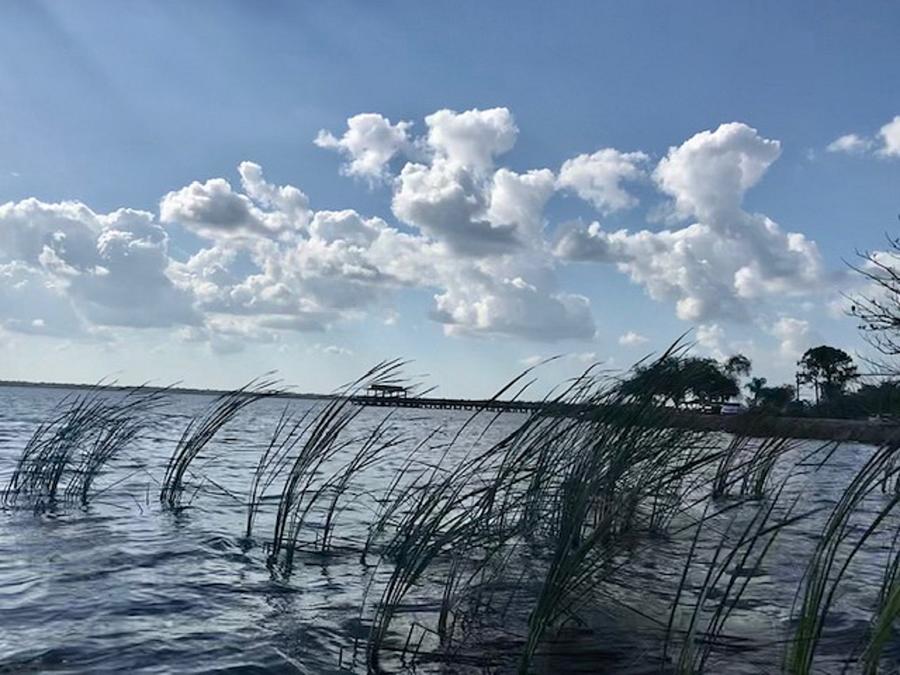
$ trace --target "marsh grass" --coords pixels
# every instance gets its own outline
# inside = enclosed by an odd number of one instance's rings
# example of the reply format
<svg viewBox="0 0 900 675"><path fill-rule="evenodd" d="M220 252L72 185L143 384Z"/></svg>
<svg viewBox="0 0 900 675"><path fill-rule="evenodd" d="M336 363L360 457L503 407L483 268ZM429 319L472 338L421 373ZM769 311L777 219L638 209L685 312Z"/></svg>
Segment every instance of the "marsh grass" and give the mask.
<svg viewBox="0 0 900 675"><path fill-rule="evenodd" d="M277 453L268 452L268 457L258 466L263 467L273 464L284 467L285 475L280 494L268 559L269 565L289 575L305 526L320 507L321 522L311 547L322 553L328 553L333 543L333 532L340 504L356 475L372 466L384 452L398 445L402 438L388 424L393 413L388 413L369 434L361 436L348 433L352 423L363 409L354 403L353 397L372 383L395 384L402 382L401 374L404 361L390 360L378 364L358 379L346 385L322 407L310 416L303 426L295 425L295 439ZM323 468L346 449L349 459L325 479L320 481Z"/></svg>
<svg viewBox="0 0 900 675"><path fill-rule="evenodd" d="M108 463L140 434L153 424L153 412L167 402L166 389L135 388L122 393L100 384L81 394L65 398L57 406L52 417L38 426L26 445L3 493L4 504L15 505L25 502L37 512L52 510L67 504L88 505L94 495L92 489Z"/></svg>
<svg viewBox="0 0 900 675"><path fill-rule="evenodd" d="M278 393L278 381L267 376L254 380L239 389L220 395L210 404L205 412L190 421L184 430L167 464L159 493L159 501L165 508L174 509L182 507L185 484L191 465L226 424L232 420L244 409L261 399Z"/></svg>
<svg viewBox="0 0 900 675"><path fill-rule="evenodd" d="M698 487L693 475L719 458L721 453L706 435L668 426L668 413L652 405L647 398L623 398L615 388L604 389L588 374L574 382L544 407L548 412L563 409L582 411L574 416L538 412L512 434L480 454L464 453L464 460L446 469L440 464L398 493L389 513L402 514L383 550L393 564L392 574L376 607L368 653L369 670L379 670L381 649L389 649L390 626L404 600L434 566L448 568L437 626L438 648L471 641L472 635L454 635L455 630L478 625L487 588L492 602L510 607L524 587L533 594L527 619L517 628L521 646L520 670L526 672L549 630L577 619L580 611L598 600L605 581L618 569L617 562L641 534L660 534L684 506L685 498ZM510 590L497 592L497 580L509 579L524 558L529 561L530 579Z"/></svg>
<svg viewBox="0 0 900 675"><path fill-rule="evenodd" d="M366 414L355 397L371 383L406 384L401 360L384 361L325 400L297 413L288 402L263 443L247 482L241 542L249 551L260 537L270 572L287 580L299 564L359 557L363 595L359 618L369 637L341 654L341 667L372 672L465 667L533 672L541 660L563 649L572 630L593 642L590 658L615 658L615 649L600 657L605 629L591 622L598 607L613 606L645 621L659 650L648 656L663 672L714 672L719 661L763 642L732 629L753 607L751 599L765 563L785 533L816 514L805 506L803 489L784 497L795 481L812 480L839 452L834 443L799 458L797 444L786 438L759 437L752 427L737 436L688 429L655 400L665 381L636 392L592 368L547 395L538 409L505 435L494 434L500 414L478 409L454 429L440 426L411 439L396 423L399 412ZM3 493L6 504L26 503L41 511L61 502L87 504L96 493L95 480L117 453L141 436L166 398L165 392L138 389L113 401L101 387L63 402L30 438ZM883 536L900 500L896 443L879 447L857 472L827 516L797 591L790 622L765 639L780 641L786 672L812 673L832 607L860 551ZM277 382L267 376L216 399L183 430L164 469L158 498L165 510L187 506L186 490L215 479L198 475L197 460L209 457L212 441L251 404L276 392ZM894 637L894 623L900 612L900 537L893 536L867 634L847 663L875 673ZM637 559L659 546L670 547L684 557L669 588L644 588L631 579ZM491 400L524 397L535 379L529 369L497 392ZM366 530L342 534L344 512L366 513ZM387 482L369 483L367 477L389 456L397 469ZM656 618L645 602L665 607ZM235 437L251 449L254 441Z"/></svg>
<svg viewBox="0 0 900 675"><path fill-rule="evenodd" d="M889 443L877 449L853 477L831 512L807 568L802 588L798 593L797 628L786 666L791 672L807 673L812 671L817 647L825 630L829 613L843 581L856 556L869 541L881 533L881 529L900 503L900 494L890 494L868 522L860 522L866 515L861 508L865 501L881 491L885 479L896 479L896 456L900 445ZM898 609L896 593L896 562L892 559L887 565L878 603L873 615L873 629L864 657L869 670L876 669L878 658Z"/></svg>

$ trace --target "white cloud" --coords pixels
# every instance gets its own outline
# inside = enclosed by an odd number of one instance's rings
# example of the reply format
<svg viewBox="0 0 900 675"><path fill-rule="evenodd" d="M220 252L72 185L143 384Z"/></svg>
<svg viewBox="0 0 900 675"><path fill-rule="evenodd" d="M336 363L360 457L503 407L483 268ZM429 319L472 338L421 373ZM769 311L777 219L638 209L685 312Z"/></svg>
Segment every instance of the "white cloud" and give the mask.
<svg viewBox="0 0 900 675"><path fill-rule="evenodd" d="M618 337L618 343L623 346L632 347L645 344L649 342L648 338L634 331L629 331Z"/></svg>
<svg viewBox="0 0 900 675"><path fill-rule="evenodd" d="M552 266L543 250L543 206L554 190L553 172L541 170L520 174L504 169L483 176L437 156L430 165L408 163L395 183L394 210L419 232L405 233L377 218L365 218L352 210L315 212L309 218L305 196L287 187L276 192L263 182L257 166L245 163L240 167L247 195L232 191L232 197L250 202L257 221L266 223L266 230L244 228L242 236L210 236L215 244L196 253L187 262L173 264L173 274L180 285L191 288L198 307L207 313L245 317L261 329L322 330L339 321L352 320L388 302L389 294L404 287L435 289L434 319L443 324L448 335L513 335L540 340L593 336L594 327L587 299L556 288ZM203 221L204 233L228 231L206 215ZM306 222L298 227L298 208ZM280 230L282 236L272 237L267 232Z"/></svg>
<svg viewBox="0 0 900 675"><path fill-rule="evenodd" d="M549 169L533 170L522 175L501 167L494 175L490 187L490 205L486 214L487 220L495 227L515 227L517 239L523 244L538 245L542 242L542 232L544 225L543 210L554 191L554 175Z"/></svg>
<svg viewBox="0 0 900 675"><path fill-rule="evenodd" d="M770 328L769 332L780 341L779 352L782 358L795 362L807 348L811 347L816 338L807 320L785 316L778 319Z"/></svg>
<svg viewBox="0 0 900 675"><path fill-rule="evenodd" d="M277 186L265 181L262 169L257 163L245 161L238 166L242 187L247 195L263 208L270 209L271 212L262 216L265 226L264 234L274 231L302 231L311 216L308 197L295 186Z"/></svg>
<svg viewBox="0 0 900 675"><path fill-rule="evenodd" d="M279 342L285 331L324 331L371 316L395 318L394 294L412 288L434 295L430 315L450 335L515 337L540 341L591 340L596 332L589 298L562 285L556 269L564 259L613 263L657 300L673 302L680 318L709 325L721 318L745 319L764 302L817 292L826 280L815 244L801 234L785 232L766 216L743 211L742 198L780 154L780 144L737 122L705 131L672 148L651 173L647 153L604 149L567 160L556 177L550 169L515 170L495 164L514 145L519 130L507 108L488 110L440 111L426 117L426 135L413 138L411 122L393 123L376 113L353 116L341 138L322 131L316 143L342 153L345 173L384 182L391 191L391 210L400 225L350 209L314 210L300 188L269 183L257 163L240 163L238 185L220 177L195 182L162 196L158 214L126 209L102 215L77 202L49 204L32 199L0 206L0 310L7 310L0 320L7 330L94 334L105 327L179 326L187 339L204 341L219 352L233 352L249 340ZM571 190L604 214L636 204L627 183L643 179L670 199L668 230L606 231L598 222L566 227L554 248L548 240L545 207L557 190ZM181 225L204 239L200 249L171 258L169 238L179 234ZM618 340L625 346L639 345L646 339L631 330Z"/></svg>
<svg viewBox="0 0 900 675"><path fill-rule="evenodd" d="M191 294L187 289L177 286L169 276L168 235L154 220L152 214L140 211L120 210L103 218L105 225L97 239L97 264L92 270L71 276L69 292L82 312L92 323L139 327L166 326L197 323L200 319L193 309Z"/></svg>
<svg viewBox="0 0 900 675"><path fill-rule="evenodd" d="M878 152L883 156L892 157L896 157L900 156L900 114L880 128L879 135L882 145Z"/></svg>
<svg viewBox="0 0 900 675"><path fill-rule="evenodd" d="M406 164L397 180L392 205L393 213L404 222L418 228L428 236L447 244L454 252L471 257L509 252L519 245L514 224L493 224L488 220L487 211L489 204L485 185L465 168L440 160L429 166L413 163Z"/></svg>
<svg viewBox="0 0 900 675"><path fill-rule="evenodd" d="M472 257L513 254L523 246L543 246L544 206L554 192L554 174L546 169L517 173L506 168L492 169L493 157L512 147L517 131L508 110L499 108L485 111L473 110L462 113L444 110L425 118L429 128L428 137L416 141L417 145L430 149L430 157L424 162L409 162L402 169L393 186L392 210L396 217L428 237L447 246L455 254Z"/></svg>
<svg viewBox="0 0 900 675"><path fill-rule="evenodd" d="M126 209L100 215L78 202L47 203L29 199L0 206L0 261L5 261L6 298L18 297L23 305L20 312L6 312L6 326L31 332L85 331L89 325L149 327L196 323L199 319L192 309L190 293L175 284L169 274L168 235L149 212ZM22 312L27 313L27 323L20 321Z"/></svg>
<svg viewBox="0 0 900 675"><path fill-rule="evenodd" d="M871 149L873 142L854 133L850 133L842 136L831 142L826 148L827 152L853 154L861 154Z"/></svg>
<svg viewBox="0 0 900 675"><path fill-rule="evenodd" d="M11 331L52 335L62 337L76 337L84 332L82 321L75 311L70 300L67 296L65 285L50 274L18 261L0 265L0 326Z"/></svg>
<svg viewBox="0 0 900 675"><path fill-rule="evenodd" d="M623 182L637 180L645 175L641 166L649 158L642 152L624 153L611 148L604 148L590 155L583 154L566 161L561 168L558 181L559 188L570 189L583 199L592 203L597 210L604 214L632 207L637 204L637 199L622 187Z"/></svg>
<svg viewBox="0 0 900 675"><path fill-rule="evenodd" d="M724 346L725 334L725 330L719 325L714 323L712 324L702 324L697 327L696 333L697 343L702 347L714 358L720 360L725 359L725 350Z"/></svg>
<svg viewBox="0 0 900 675"><path fill-rule="evenodd" d="M599 363L600 359L596 352L591 351L589 352L572 352L559 355L544 355L536 354L520 359L519 363L528 368L532 368L546 362L553 362L558 363L563 362L577 366L580 369L584 369L589 366ZM606 364L612 363L612 359L607 359Z"/></svg>
<svg viewBox="0 0 900 675"><path fill-rule="evenodd" d="M96 238L103 226L96 214L83 204L71 201L51 204L31 198L16 202L10 202L0 205L0 260L20 260L32 265L37 265L43 252L48 249L56 252L59 257L80 266L93 263L96 253Z"/></svg>
<svg viewBox="0 0 900 675"><path fill-rule="evenodd" d="M740 207L746 190L756 184L781 151L778 142L762 138L753 128L733 122L695 135L680 146L672 147L653 173L660 190L674 197L676 212L697 221L680 229L607 232L596 222L587 227L576 225L569 228L556 244L556 254L567 260L614 263L657 300L674 302L678 318L698 323L718 318L748 319L750 305L764 299L821 290L825 278L817 245L800 233L784 233L776 223L763 215L747 213Z"/></svg>
<svg viewBox="0 0 900 675"><path fill-rule="evenodd" d="M427 144L435 153L438 159L443 158L455 166L461 166L476 170L487 170L492 166L495 158L511 149L515 143L518 133L513 117L509 110L501 107L485 110L473 109L460 113L446 109L440 110L426 117L425 121L428 128Z"/></svg>
<svg viewBox="0 0 900 675"><path fill-rule="evenodd" d="M875 137L871 138L857 133L846 134L831 142L825 149L830 152L850 154L872 154L883 157L900 157L900 114L881 127Z"/></svg>
<svg viewBox="0 0 900 675"><path fill-rule="evenodd" d="M321 129L314 143L320 147L339 150L348 160L342 168L344 174L372 179L382 179L386 177L388 162L398 154L408 149L410 142L408 133L413 123L402 121L393 126L389 119L379 114L365 113L350 117L347 121L347 129L340 139Z"/></svg>
<svg viewBox="0 0 900 675"><path fill-rule="evenodd" d="M734 122L719 126L716 130L699 132L679 146L671 147L667 156L660 161L654 172L654 178L661 190L674 198L676 209L683 217L716 222L732 217L740 211L740 205L746 191L758 182L768 168L780 156L780 145L778 141L762 138L755 129L741 123Z"/></svg>
<svg viewBox="0 0 900 675"><path fill-rule="evenodd" d="M227 180L220 178L214 178L203 183L196 181L181 189L167 193L163 198L160 205L160 217L164 223L177 223L196 231L203 236L211 239L232 236L252 236L258 234L275 234L266 229L260 213L247 196L234 192Z"/></svg>
<svg viewBox="0 0 900 675"><path fill-rule="evenodd" d="M341 356L346 357L353 356L354 352L347 348L332 344L327 346L317 345L315 346L324 353L333 356Z"/></svg>
<svg viewBox="0 0 900 675"><path fill-rule="evenodd" d="M293 237L303 232L311 216L307 196L294 186L276 186L265 182L260 165L250 162L243 162L238 166L244 193L235 191L225 178L213 178L203 182L195 181L186 187L167 193L160 202L160 221L169 224L177 223L211 240Z"/></svg>
<svg viewBox="0 0 900 675"><path fill-rule="evenodd" d="M535 280L531 283L521 276L499 278L486 273L483 269L461 271L446 283L446 290L435 297L437 305L432 317L444 324L447 333L453 335L514 335L540 341L551 341L572 338L589 339L594 336L595 328L588 299L580 295L556 291L548 287L548 280Z"/></svg>

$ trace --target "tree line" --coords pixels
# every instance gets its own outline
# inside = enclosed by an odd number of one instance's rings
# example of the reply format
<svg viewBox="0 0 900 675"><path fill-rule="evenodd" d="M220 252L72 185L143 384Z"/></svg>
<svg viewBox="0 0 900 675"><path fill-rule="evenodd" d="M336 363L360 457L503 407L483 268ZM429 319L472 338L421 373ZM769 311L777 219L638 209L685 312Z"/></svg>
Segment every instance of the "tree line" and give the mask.
<svg viewBox="0 0 900 675"><path fill-rule="evenodd" d="M871 382L861 382L863 375L851 356L843 350L829 345L820 345L806 350L798 362L794 383L771 385L765 377L751 377L752 363L746 356L738 353L723 360L692 356L677 347L655 361L637 366L621 385L624 393L650 395L658 404L684 408L702 408L713 407L739 398L744 391L748 406L766 413L846 418L885 415L900 417L900 243L900 237L887 237L887 250L857 252L858 263L849 265L867 284L867 291L850 298L849 314L857 320L860 331L878 356L864 359L869 367Z"/></svg>
<svg viewBox="0 0 900 675"><path fill-rule="evenodd" d="M900 382L890 379L877 384L860 384L858 366L846 351L829 345L821 345L806 350L798 362L794 384L769 385L767 378L751 376L753 363L744 354L736 354L720 361L712 358L692 356L676 349L653 362L637 366L630 377L622 383L623 394L634 395L642 392L653 397L658 404L679 408L708 409L739 398L743 395L749 408L776 414L837 417L859 417L871 415L900 414Z"/></svg>

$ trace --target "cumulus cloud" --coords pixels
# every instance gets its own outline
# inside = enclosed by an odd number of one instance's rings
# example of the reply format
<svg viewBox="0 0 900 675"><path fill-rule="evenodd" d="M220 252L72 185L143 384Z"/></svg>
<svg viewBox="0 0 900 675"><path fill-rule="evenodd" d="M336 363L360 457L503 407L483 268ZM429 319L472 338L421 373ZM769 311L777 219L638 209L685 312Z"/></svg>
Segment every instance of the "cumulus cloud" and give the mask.
<svg viewBox="0 0 900 675"><path fill-rule="evenodd" d="M233 191L231 186L225 179L217 178L202 182L196 181L185 187L168 193L163 198L160 205L161 220L168 223L178 223L195 230L204 236L212 238L222 235L251 235L257 233L266 233L266 229L250 199Z"/></svg>
<svg viewBox="0 0 900 675"><path fill-rule="evenodd" d="M192 307L192 298L188 290L177 286L169 276L168 235L154 220L152 214L140 211L121 210L103 218L105 226L97 238L97 264L89 271L71 275L69 292L89 320L97 324L143 327L163 327L182 324L193 324L201 320Z"/></svg>
<svg viewBox="0 0 900 675"><path fill-rule="evenodd" d="M711 324L702 324L697 327L696 333L697 343L709 352L712 357L721 360L725 358L724 344L725 336L725 331L720 325L713 323Z"/></svg>
<svg viewBox="0 0 900 675"><path fill-rule="evenodd" d="M175 284L169 274L168 236L149 212L123 208L108 214L99 214L78 202L47 203L29 199L0 206L0 261L5 261L5 299L17 297L22 310L5 312L6 327L33 332L83 332L89 325L153 327L195 323L200 320L193 310L189 293Z"/></svg>
<svg viewBox="0 0 900 675"><path fill-rule="evenodd" d="M574 364L582 368L593 365L599 362L599 355L595 352L591 351L589 352L578 352L562 354L563 355L547 356L537 354L526 357L520 360L521 364L529 368L534 367L546 361L563 361Z"/></svg>
<svg viewBox="0 0 900 675"><path fill-rule="evenodd" d="M810 347L816 338L807 320L785 316L780 318L770 327L769 332L779 340L779 353L785 360L796 361L806 349Z"/></svg>
<svg viewBox="0 0 900 675"><path fill-rule="evenodd" d="M522 174L505 169L497 170L489 181L482 181L468 170L445 161L438 161L430 166L410 163L405 166L397 180L392 205L394 214L404 222L415 227L431 238L446 245L456 254L475 257L513 253L524 244L535 246L542 243L543 210L554 189L554 176L549 170L535 170Z"/></svg>
<svg viewBox="0 0 900 675"><path fill-rule="evenodd" d="M386 177L388 163L398 154L408 149L410 144L409 131L413 123L402 121L393 126L389 119L379 114L371 113L362 113L347 119L347 129L341 137L337 138L327 130L320 130L314 144L320 147L339 150L348 160L341 170L347 175L363 177L369 179L382 179Z"/></svg>
<svg viewBox="0 0 900 675"><path fill-rule="evenodd" d="M745 212L742 200L780 154L780 144L737 122L702 132L672 148L653 169L647 154L607 148L566 160L557 176L550 169L513 170L496 163L514 145L519 131L507 108L487 110L440 110L425 118L424 135L414 137L411 122L393 122L374 112L351 117L340 138L322 130L315 143L343 155L345 174L383 181L390 190L391 218L370 217L351 209L315 210L299 187L270 183L257 163L241 162L236 184L221 176L192 182L161 197L158 215L128 208L103 215L78 202L47 203L35 199L0 205L0 321L7 330L71 333L106 327L178 326L186 339L203 340L220 352L232 352L248 340L277 342L285 331L321 331L371 315L393 316L393 295L410 288L433 295L430 315L449 335L518 337L537 341L588 340L595 336L595 322L588 297L562 284L558 269L565 260L614 264L655 299L674 303L680 318L712 326L719 318L746 319L759 302L820 289L825 276L815 243L798 233L785 232L767 216ZM549 241L546 206L557 191L573 192L604 215L636 204L628 186L642 180L669 199L676 220L663 230L607 230L598 222L552 227L556 243ZM200 246L172 258L169 237L179 238L183 227L202 238ZM644 337L629 331L618 340L625 346L642 344Z"/></svg>
<svg viewBox="0 0 900 675"><path fill-rule="evenodd" d="M486 214L487 220L495 227L514 227L519 242L535 246L541 244L544 225L543 210L554 191L554 174L548 169L534 170L521 174L502 168L495 172L490 187L489 207Z"/></svg>
<svg viewBox="0 0 900 675"><path fill-rule="evenodd" d="M889 158L900 157L900 114L882 126L874 137L853 133L846 134L836 139L826 146L826 150L830 152L850 154L867 154Z"/></svg>
<svg viewBox="0 0 900 675"><path fill-rule="evenodd" d="M290 186L278 187L264 182L261 167L251 162L244 162L239 166L244 193L236 192L225 178L213 178L203 182L195 181L186 187L167 193L160 202L160 220L168 224L179 224L196 232L203 237L211 240L289 236L302 231L310 216L307 197L297 188Z"/></svg>
<svg viewBox="0 0 900 675"><path fill-rule="evenodd" d="M0 259L10 260L20 260L31 265L37 265L42 254L47 250L55 252L59 258L71 261L76 264L86 264L93 261L96 253L96 238L103 226L96 214L83 204L71 201L51 204L30 198L17 202L8 202L0 206Z"/></svg>
<svg viewBox="0 0 900 675"><path fill-rule="evenodd" d="M302 231L311 216L308 197L299 189L291 185L279 186L266 182L262 169L257 163L243 161L238 168L242 187L247 196L269 212L261 216L265 222L265 233L284 231Z"/></svg>
<svg viewBox="0 0 900 675"><path fill-rule="evenodd" d="M524 245L530 246L543 245L542 232L544 225L543 208L555 191L555 176L547 168L518 173L503 167L494 169L494 160L513 146L518 130L509 111L503 107L489 110L471 110L460 113L450 110L441 110L426 117L427 134L419 139L406 139L419 150L419 160L406 162L393 181L392 211L399 220L416 229L426 237L445 246L454 254L470 257L477 257L513 254Z"/></svg>
<svg viewBox="0 0 900 675"><path fill-rule="evenodd" d="M417 232L403 232L378 218L366 218L352 210L314 212L304 227L291 230L290 236L212 237L214 244L197 252L187 262L174 264L173 275L182 286L191 287L197 306L208 313L253 317L260 328L322 330L337 321L358 316L387 302L390 293L403 288L426 288L436 290L433 318L443 324L448 334L485 335L515 335L544 340L593 335L594 326L586 298L556 289L552 269L544 263L540 248L544 204L554 190L553 172L541 170L520 174L505 169L480 177L443 157L430 166L408 163L395 183L394 208ZM253 180L254 194L242 194L268 222L293 222L287 210L295 205L306 209L305 200L276 200L255 173L242 170L245 185ZM207 218L204 231L217 232L224 228ZM536 245L529 251L521 246L527 240Z"/></svg>
<svg viewBox="0 0 900 675"><path fill-rule="evenodd" d="M80 336L84 331L83 324L67 295L65 285L45 272L18 261L0 265L0 326L10 331L68 337Z"/></svg>
<svg viewBox="0 0 900 675"><path fill-rule="evenodd" d="M873 142L854 133L850 133L839 137L826 146L826 151L834 153L859 154L864 153L873 147Z"/></svg>
<svg viewBox="0 0 900 675"><path fill-rule="evenodd" d="M799 233L783 232L775 222L763 215L744 212L741 205L745 192L757 183L781 151L778 142L762 138L755 129L736 122L696 134L680 146L672 147L652 173L660 190L673 198L676 213L697 221L678 229L608 232L597 221L586 227L576 224L565 231L554 249L562 259L614 263L657 300L674 302L678 318L699 323L717 318L748 319L750 305L767 297L808 292L821 286L825 274L816 244Z"/></svg>
<svg viewBox="0 0 900 675"><path fill-rule="evenodd" d="M721 125L714 131L699 132L679 146L671 147L666 157L661 160L654 171L654 178L661 190L674 198L677 212L686 218L695 217L702 221L719 221L737 215L745 192L758 182L768 168L780 155L780 142L760 137L756 130L744 124L735 122Z"/></svg>
<svg viewBox="0 0 900 675"><path fill-rule="evenodd" d="M634 331L629 331L618 337L618 343L623 346L632 347L642 345L648 343L649 339L645 336Z"/></svg>
<svg viewBox="0 0 900 675"><path fill-rule="evenodd" d="M426 142L430 149L436 154L438 159L444 159L454 166L461 166L477 170L486 170L492 166L495 158L510 150L515 143L518 133L518 129L509 110L503 107L484 110L474 109L459 113L452 110L444 109L427 116L425 120L428 130Z"/></svg>
<svg viewBox="0 0 900 675"><path fill-rule="evenodd" d="M622 184L627 181L633 181L645 176L642 166L649 158L642 152L624 153L611 148L604 148L590 155L583 154L566 161L561 167L558 180L559 187L572 190L581 198L591 203L599 212L606 214L635 206L638 199L627 192Z"/></svg>
<svg viewBox="0 0 900 675"><path fill-rule="evenodd" d="M550 341L572 338L588 339L594 337L595 329L588 299L580 295L558 292L549 292L519 277L499 279L479 278L474 275L462 283L451 283L445 292L436 296L434 318L444 324L449 335L483 334L515 335L535 340Z"/></svg>
<svg viewBox="0 0 900 675"><path fill-rule="evenodd" d="M438 161L429 166L415 163L406 164L397 180L392 203L392 211L402 221L419 229L430 237L446 244L453 250L462 255L479 256L503 253L518 246L514 224L494 224L487 219L488 196L477 178L466 169L446 161Z"/></svg>
<svg viewBox="0 0 900 675"><path fill-rule="evenodd" d="M900 114L880 128L879 135L881 143L879 154L890 157L896 157L900 156Z"/></svg>

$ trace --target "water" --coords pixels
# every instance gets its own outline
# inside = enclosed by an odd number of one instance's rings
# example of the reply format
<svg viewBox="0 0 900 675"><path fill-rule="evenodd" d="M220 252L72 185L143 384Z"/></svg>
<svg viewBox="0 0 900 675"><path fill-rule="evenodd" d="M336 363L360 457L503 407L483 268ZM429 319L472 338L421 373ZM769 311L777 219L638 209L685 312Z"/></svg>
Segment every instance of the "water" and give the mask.
<svg viewBox="0 0 900 675"><path fill-rule="evenodd" d="M199 395L173 395L156 428L119 455L96 484L101 493L87 508L71 508L40 515L21 509L0 510L0 672L283 672L318 673L345 672L368 632L360 611L369 581L376 587L385 570L362 565L357 552L303 556L289 576L269 572L263 542L271 536L271 507L262 510L252 543L243 539L246 491L261 448L286 405L286 400L262 400L223 431L196 465L216 483L201 482L189 509L174 513L161 510L157 497L165 463L189 417L202 412L212 399ZM587 614L589 626L565 632L559 643L578 658L543 656L537 665L547 672L656 671L659 666L648 654L659 647L640 636L659 634L653 619L665 621L681 572L688 540L676 538L636 543L632 564L610 584ZM742 571L754 580L730 627L752 641L746 649L713 657L709 671L771 672L783 653L781 640L790 624L791 599L826 515L824 511L785 532L759 569ZM432 430L442 428L432 445L449 438L470 416L466 412L396 410L392 420L410 439L365 474L366 487L340 513L335 543L338 550L365 539L377 501L371 495L383 492L406 459L408 449ZM816 663L825 671L838 670L842 657L855 647L868 618L891 538L880 537L868 544L839 596L827 630L831 638ZM68 391L38 388L0 388L0 478L5 484L28 437ZM824 469L791 480L786 497L803 492L801 510L832 507L852 474L873 450L863 445L847 445ZM494 442L523 422L523 415L503 415L485 431L485 420L468 429L464 448ZM373 428L387 411L365 409L354 423L361 432ZM717 541L711 538L698 545L698 558L711 555ZM293 399L287 403L299 412L318 403ZM813 448L808 444L797 449L797 457ZM641 607L644 617L622 606ZM866 507L874 514L878 499Z"/></svg>
<svg viewBox="0 0 900 675"><path fill-rule="evenodd" d="M342 652L352 649L366 579L371 572L353 556L333 556L297 565L289 579L270 574L262 546L247 547L242 537L247 511L242 500L260 452L259 440L268 438L286 404L283 400L262 400L225 430L204 454L215 459L199 463L222 489L206 484L187 510L176 514L160 510L157 498L165 464L189 416L203 412L212 398L198 395L174 396L153 439L142 439L120 455L96 488L111 487L86 508L38 516L22 511L0 511L0 666L15 672L51 670L55 672L229 672L337 672ZM70 391L38 388L0 388L0 469L4 485L31 432ZM443 424L448 430L459 428L469 414L455 411L395 411L394 423L415 438ZM365 533L361 525L369 520L372 505L361 501L340 512L337 542ZM408 453L403 446L366 476L373 486L388 483ZM363 430L373 427L387 412L382 410L365 410L355 423ZM261 537L270 536L270 513L263 511L258 524ZM497 423L493 437L523 418L512 416ZM291 400L289 406L299 412L318 404L312 401Z"/></svg>

